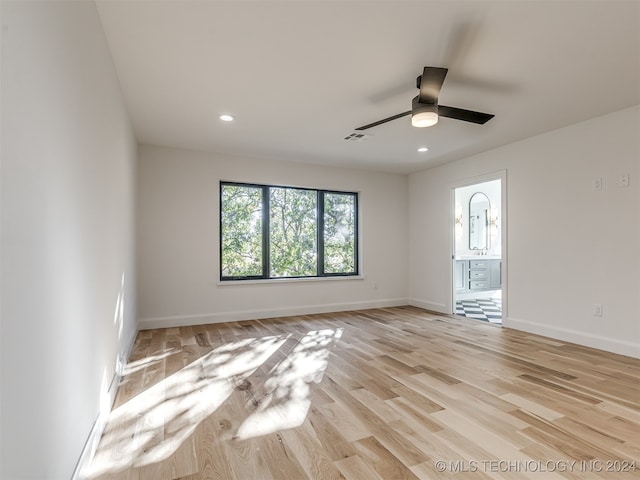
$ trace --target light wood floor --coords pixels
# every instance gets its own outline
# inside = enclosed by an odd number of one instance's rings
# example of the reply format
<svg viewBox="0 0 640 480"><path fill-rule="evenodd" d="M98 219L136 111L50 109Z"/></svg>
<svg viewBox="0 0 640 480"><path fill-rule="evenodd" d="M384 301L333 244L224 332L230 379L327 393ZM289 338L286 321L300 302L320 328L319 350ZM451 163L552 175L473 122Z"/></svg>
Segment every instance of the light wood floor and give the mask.
<svg viewBox="0 0 640 480"><path fill-rule="evenodd" d="M108 424L91 468L91 479L239 479L246 480L350 479L365 480L461 478L488 479L539 479L640 478L640 360L625 357L467 319L439 316L411 306L341 313L143 331L139 333Z"/></svg>

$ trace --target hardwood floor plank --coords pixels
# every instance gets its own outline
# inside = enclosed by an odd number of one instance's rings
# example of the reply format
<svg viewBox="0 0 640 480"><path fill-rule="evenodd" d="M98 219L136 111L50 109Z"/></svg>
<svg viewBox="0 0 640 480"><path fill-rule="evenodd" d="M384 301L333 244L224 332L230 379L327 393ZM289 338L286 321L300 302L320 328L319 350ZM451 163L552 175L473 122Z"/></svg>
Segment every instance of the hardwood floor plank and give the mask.
<svg viewBox="0 0 640 480"><path fill-rule="evenodd" d="M406 386L401 387L395 388L392 390L397 394L396 396L401 398L418 410L427 413L431 413L445 409L443 407L428 397L411 388Z"/></svg>
<svg viewBox="0 0 640 480"><path fill-rule="evenodd" d="M319 407L323 415L330 423L334 425L344 438L349 442L364 438L371 436L371 432L340 403L332 402L323 405Z"/></svg>
<svg viewBox="0 0 640 480"><path fill-rule="evenodd" d="M384 419L387 421L391 421L402 418L400 414L392 408L387 399L384 399L377 396L375 391L366 388L362 388L350 391L350 394L373 412L379 417ZM372 435L371 431L367 429L369 433L366 437ZM346 410L350 412L347 408Z"/></svg>
<svg viewBox="0 0 640 480"><path fill-rule="evenodd" d="M612 455L600 446L591 443L591 440L584 439L579 436L570 434L556 423L548 422L529 414L517 410L510 413L518 418L530 424L531 426L521 430L521 433L536 441L554 446L560 451L566 454L569 458L577 460L609 459Z"/></svg>
<svg viewBox="0 0 640 480"><path fill-rule="evenodd" d="M309 479L328 480L335 480L344 479L336 465L328 455L319 442L310 435L308 430L303 428L284 430L281 433L282 437L304 470Z"/></svg>
<svg viewBox="0 0 640 480"><path fill-rule="evenodd" d="M319 443L326 454L333 461L339 460L357 454L350 442L346 440L337 426L332 424L318 409L312 407L309 412L308 417L308 425L312 428Z"/></svg>
<svg viewBox="0 0 640 480"><path fill-rule="evenodd" d="M543 388L553 390L576 400L584 402L588 404L595 405L601 402L602 400L589 395L586 395L579 392L572 388L568 388L560 384L531 375L524 374L519 376L519 378L536 385L543 387Z"/></svg>
<svg viewBox="0 0 640 480"><path fill-rule="evenodd" d="M349 393L344 390L340 386L336 385L331 389L330 394L338 401L343 403L350 411L354 415L384 444L386 448L403 461L408 466L423 462L427 460L423 453L417 449L401 435L394 431L389 429L385 419L380 417L366 405L362 403Z"/></svg>
<svg viewBox="0 0 640 480"><path fill-rule="evenodd" d="M194 437L192 436L176 448L175 451L166 462L163 462L163 469L162 476L163 480L172 480L194 474L198 472L196 449Z"/></svg>
<svg viewBox="0 0 640 480"><path fill-rule="evenodd" d="M424 453L428 461L422 463L428 463L435 468L434 462L441 459L454 460L462 460L458 452L450 448L448 444L442 441L436 434L440 429L434 430L435 429L426 428L422 425L412 420L401 419L393 421L388 424L400 433L417 448ZM414 466L411 466L412 472Z"/></svg>
<svg viewBox="0 0 640 480"><path fill-rule="evenodd" d="M536 402L532 401L514 393L507 393L499 396L504 400L518 407L523 411L531 413L544 419L552 422L564 416L560 413Z"/></svg>
<svg viewBox="0 0 640 480"><path fill-rule="evenodd" d="M455 431L459 436L459 438L464 438L481 447L484 453L482 458L507 458L515 460L528 460L529 458L520 452L521 442L514 432L513 436L505 437L500 436L491 428L482 424L479 420L459 413L451 409L436 412L430 415L446 428L437 433L437 435L442 435L449 431Z"/></svg>
<svg viewBox="0 0 640 480"><path fill-rule="evenodd" d="M372 479L583 479L636 478L640 473L640 360L458 317L442 316L410 306L147 330L139 332L123 372L114 407L95 456L85 475L90 480L190 480L213 479L237 480ZM528 462L581 462L584 467L609 460L635 463L635 472L562 471L532 472L520 468Z"/></svg>
<svg viewBox="0 0 640 480"><path fill-rule="evenodd" d="M417 480L416 475L388 450L375 438L375 437L371 436L353 442L358 453L383 479L396 479Z"/></svg>
<svg viewBox="0 0 640 480"><path fill-rule="evenodd" d="M418 364L413 367L419 372L423 373L441 381L449 385L460 384L462 381L454 377L437 368L432 368L426 365L422 364Z"/></svg>
<svg viewBox="0 0 640 480"><path fill-rule="evenodd" d="M197 478L200 474L202 478L219 480L226 479L235 479L236 469L232 468L229 451L226 444L220 441L220 423L214 414L203 421L198 427L194 435L194 442L197 454L196 466L198 470L190 476Z"/></svg>
<svg viewBox="0 0 640 480"><path fill-rule="evenodd" d="M361 480L365 479L370 480L388 480L377 474L377 472L359 456L353 456L334 462L343 475L346 480Z"/></svg>

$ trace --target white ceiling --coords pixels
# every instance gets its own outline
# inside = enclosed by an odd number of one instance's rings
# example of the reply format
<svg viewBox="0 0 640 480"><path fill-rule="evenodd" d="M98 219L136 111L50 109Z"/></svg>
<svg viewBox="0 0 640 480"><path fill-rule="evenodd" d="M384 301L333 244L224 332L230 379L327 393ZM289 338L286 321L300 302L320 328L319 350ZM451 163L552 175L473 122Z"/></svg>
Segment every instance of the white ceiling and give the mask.
<svg viewBox="0 0 640 480"><path fill-rule="evenodd" d="M145 1L98 1L98 9L138 140L143 143L241 155L404 173L420 170L640 103L640 1L404 1ZM360 143L343 140L354 128L410 109L412 97L416 95L415 80L425 65L450 68L440 95L441 104L496 114L484 127L442 117L435 127L420 129L412 127L408 116L366 131L374 136ZM223 112L236 115L236 121L227 125L216 118ZM428 153L417 153L418 146L429 146Z"/></svg>

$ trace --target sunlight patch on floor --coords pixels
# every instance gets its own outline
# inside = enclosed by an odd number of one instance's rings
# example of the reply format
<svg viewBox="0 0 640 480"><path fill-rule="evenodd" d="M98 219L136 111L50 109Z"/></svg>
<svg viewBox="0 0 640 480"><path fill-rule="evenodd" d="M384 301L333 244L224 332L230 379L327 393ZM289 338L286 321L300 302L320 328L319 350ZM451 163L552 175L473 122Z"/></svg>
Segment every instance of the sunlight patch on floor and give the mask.
<svg viewBox="0 0 640 480"><path fill-rule="evenodd" d="M166 358L174 354L180 353L178 349L173 348L165 351L156 355L150 355L139 360L131 362L122 367L121 375L124 377L145 369L150 366L161 361Z"/></svg>
<svg viewBox="0 0 640 480"><path fill-rule="evenodd" d="M256 411L250 415L240 426L235 436L239 441L299 426L304 422L311 404L309 383L313 382L317 383L321 381L328 364L329 346L338 341L342 334L342 329L312 331L303 337L289 356L275 367L264 386L264 392L267 400L261 403Z"/></svg>
<svg viewBox="0 0 640 480"><path fill-rule="evenodd" d="M142 466L161 461L169 457L194 431L200 422L218 409L232 393L237 383L248 377L279 349L290 335L241 340L218 347L179 371L159 382L111 412L105 432L102 438L97 454L88 470L84 474L88 479L107 473L116 473L128 468ZM151 362L161 360L157 358Z"/></svg>

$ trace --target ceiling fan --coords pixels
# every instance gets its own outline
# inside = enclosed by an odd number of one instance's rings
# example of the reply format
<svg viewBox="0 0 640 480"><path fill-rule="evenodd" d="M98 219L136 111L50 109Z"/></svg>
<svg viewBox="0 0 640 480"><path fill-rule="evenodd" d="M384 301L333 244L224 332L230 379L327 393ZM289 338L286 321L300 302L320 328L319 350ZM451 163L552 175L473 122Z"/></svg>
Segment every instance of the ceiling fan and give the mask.
<svg viewBox="0 0 640 480"><path fill-rule="evenodd" d="M438 104L438 97L448 70L447 68L425 66L422 75L416 78L416 87L420 90L419 95L412 99L412 109L408 111L356 128L357 131L364 130L411 114L411 122L414 127L427 127L435 125L438 121L439 116L446 117L482 125L489 121L495 115L446 106Z"/></svg>

